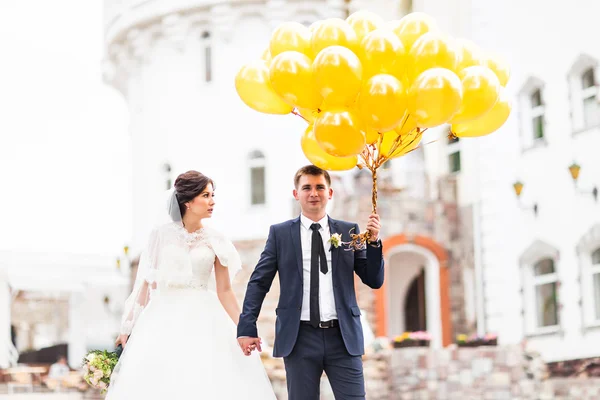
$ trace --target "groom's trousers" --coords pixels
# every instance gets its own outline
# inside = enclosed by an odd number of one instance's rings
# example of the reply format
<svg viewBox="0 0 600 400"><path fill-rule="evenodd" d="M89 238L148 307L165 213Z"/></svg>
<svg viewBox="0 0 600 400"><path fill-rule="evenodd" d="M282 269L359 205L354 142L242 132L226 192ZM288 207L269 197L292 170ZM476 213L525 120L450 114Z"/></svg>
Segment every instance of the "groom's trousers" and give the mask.
<svg viewBox="0 0 600 400"><path fill-rule="evenodd" d="M320 381L323 371L325 371L334 393L336 400L365 400L365 389L362 360L361 356L352 356L347 352L339 327L329 328L315 328L310 325L301 323L295 347L288 357L284 358L286 373L289 400L318 400L320 391Z"/></svg>

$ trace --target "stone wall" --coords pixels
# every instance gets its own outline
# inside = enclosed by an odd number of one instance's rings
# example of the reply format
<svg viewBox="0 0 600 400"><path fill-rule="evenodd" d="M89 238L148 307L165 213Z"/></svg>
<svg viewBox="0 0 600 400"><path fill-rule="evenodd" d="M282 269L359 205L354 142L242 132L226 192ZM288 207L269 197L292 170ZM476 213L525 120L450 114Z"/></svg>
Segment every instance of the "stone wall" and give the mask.
<svg viewBox="0 0 600 400"><path fill-rule="evenodd" d="M550 378L546 365L537 354L527 353L519 346L464 348L450 346L440 350L432 350L428 348L408 348L385 350L365 356L365 375L367 383L367 399L372 400L543 400L591 400L600 398L600 378Z"/></svg>
<svg viewBox="0 0 600 400"><path fill-rule="evenodd" d="M600 398L600 378L557 378L549 379L545 363L536 355L526 353L518 346L465 348L449 347L439 350L432 350L428 348L417 348L387 349L377 352L369 352L363 358L368 400L591 400ZM284 367L281 359L273 359L267 351L263 355L263 361L274 387L279 400L287 399ZM321 388L321 400L334 400L333 393L324 375Z"/></svg>

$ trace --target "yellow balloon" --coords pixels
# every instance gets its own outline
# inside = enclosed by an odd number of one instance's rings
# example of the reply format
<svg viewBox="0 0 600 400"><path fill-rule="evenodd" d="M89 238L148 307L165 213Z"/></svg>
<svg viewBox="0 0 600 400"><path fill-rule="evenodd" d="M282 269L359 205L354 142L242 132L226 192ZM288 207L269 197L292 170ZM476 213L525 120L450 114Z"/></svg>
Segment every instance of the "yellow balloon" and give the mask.
<svg viewBox="0 0 600 400"><path fill-rule="evenodd" d="M269 76L269 69L264 60L257 60L244 65L237 73L235 79L235 85L237 93L244 103L253 109L260 112L268 114L287 114L292 111L292 107L283 100L274 90L271 84Z"/></svg>
<svg viewBox="0 0 600 400"><path fill-rule="evenodd" d="M269 65L272 59L269 48L268 48L264 50L261 56L262 61L263 59Z"/></svg>
<svg viewBox="0 0 600 400"><path fill-rule="evenodd" d="M455 72L460 58L457 49L451 41L450 38L439 33L430 32L423 35L416 41L407 56L407 74L410 81L414 81L416 77L426 70L436 67L445 68Z"/></svg>
<svg viewBox="0 0 600 400"><path fill-rule="evenodd" d="M314 123L319 113L319 111L318 110L314 110L302 108L297 108L297 111L309 124L310 125Z"/></svg>
<svg viewBox="0 0 600 400"><path fill-rule="evenodd" d="M316 57L320 51L327 47L337 45L346 47L353 51L356 51L358 47L358 41L356 33L346 21L338 18L330 18L323 21L315 27L312 34L311 43L313 53Z"/></svg>
<svg viewBox="0 0 600 400"><path fill-rule="evenodd" d="M405 16L397 21L393 21L390 26L392 30L399 38L402 42L406 50L409 51L417 39L427 32L438 31L437 24L431 16L421 12L413 12Z"/></svg>
<svg viewBox="0 0 600 400"><path fill-rule="evenodd" d="M395 129L398 135L405 135L410 133L417 128L417 122L415 118L412 114L409 114L407 109L407 114L405 118Z"/></svg>
<svg viewBox="0 0 600 400"><path fill-rule="evenodd" d="M454 44L458 52L459 56L459 62L456 71L460 71L471 66L484 65L483 52L476 44L469 40L465 39L454 39Z"/></svg>
<svg viewBox="0 0 600 400"><path fill-rule="evenodd" d="M383 73L392 75L401 80L404 74L405 52L403 44L393 32L383 29L377 29L366 35L360 44L359 54L363 67L363 78L367 79L377 74Z"/></svg>
<svg viewBox="0 0 600 400"><path fill-rule="evenodd" d="M312 67L317 87L329 107L342 106L349 106L356 98L360 89L362 80L362 68L360 60L352 51L345 47L339 46L330 46L320 52L313 62Z"/></svg>
<svg viewBox="0 0 600 400"><path fill-rule="evenodd" d="M509 97L504 90L502 90L498 100L492 109L481 117L474 120L459 124L453 124L451 127L452 132L458 137L478 137L487 135L496 131L505 123L509 116L511 111L511 105Z"/></svg>
<svg viewBox="0 0 600 400"><path fill-rule="evenodd" d="M339 157L346 157L360 154L366 145L366 141L365 136L361 129L362 121L353 113L344 109L321 112L315 122L314 129L316 139L322 149L328 154Z"/></svg>
<svg viewBox="0 0 600 400"><path fill-rule="evenodd" d="M305 26L296 22L285 22L278 26L272 33L269 47L271 56L274 57L286 51L296 51L306 55L312 58L311 41L311 31Z"/></svg>
<svg viewBox="0 0 600 400"><path fill-rule="evenodd" d="M484 57L483 64L492 70L497 76L500 82L501 86L505 87L508 82L510 78L510 69L507 63L503 57L498 54L488 52Z"/></svg>
<svg viewBox="0 0 600 400"><path fill-rule="evenodd" d="M392 158L396 158L406 154L418 147L422 135L417 130L405 135L398 135L397 131L390 131L385 133L379 151L384 157ZM391 149L398 137L400 137L398 145L392 154L390 154Z"/></svg>
<svg viewBox="0 0 600 400"><path fill-rule="evenodd" d="M323 21L324 20L316 20L318 21L314 21L309 27L309 31L311 32L311 36L314 31Z"/></svg>
<svg viewBox="0 0 600 400"><path fill-rule="evenodd" d="M462 88L462 102L461 107L457 113L453 116L450 122L452 124L466 122L478 118L488 112L494 106L498 99L501 87L498 79L492 70L486 67L478 66L472 66L460 71L458 75L461 80Z"/></svg>
<svg viewBox="0 0 600 400"><path fill-rule="evenodd" d="M322 102L322 98L318 91L314 77L312 73L312 62L310 58L304 54L294 51L286 51L274 57L270 66L270 80L274 90L280 96L290 105L303 108L313 109L317 109Z"/></svg>
<svg viewBox="0 0 600 400"><path fill-rule="evenodd" d="M336 157L327 153L321 148L316 139L314 132L313 126L312 124L307 127L301 139L301 147L304 154L311 163L320 168L330 171L343 171L352 169L357 165L358 159L356 155L347 157Z"/></svg>
<svg viewBox="0 0 600 400"><path fill-rule="evenodd" d="M364 134L365 132L366 142L368 144L375 144L379 139L380 133L376 130L368 127L363 129Z"/></svg>
<svg viewBox="0 0 600 400"><path fill-rule="evenodd" d="M442 124L448 122L451 118L460 108L462 96L462 91L461 82L458 76L453 72L444 68L433 68L427 70L417 77L410 88L409 93L409 113L415 117L418 127L425 128L431 128Z"/></svg>
<svg viewBox="0 0 600 400"><path fill-rule="evenodd" d="M361 90L358 100L358 109L361 117L367 126L381 132L392 130L403 120L407 106L407 91L404 85L395 77L387 74L379 74L372 77L366 81Z"/></svg>
<svg viewBox="0 0 600 400"><path fill-rule="evenodd" d="M352 13L347 19L346 17L346 22L353 28L357 36L359 44L365 36L369 33L375 30L384 26L384 20L378 15L372 12L363 10Z"/></svg>

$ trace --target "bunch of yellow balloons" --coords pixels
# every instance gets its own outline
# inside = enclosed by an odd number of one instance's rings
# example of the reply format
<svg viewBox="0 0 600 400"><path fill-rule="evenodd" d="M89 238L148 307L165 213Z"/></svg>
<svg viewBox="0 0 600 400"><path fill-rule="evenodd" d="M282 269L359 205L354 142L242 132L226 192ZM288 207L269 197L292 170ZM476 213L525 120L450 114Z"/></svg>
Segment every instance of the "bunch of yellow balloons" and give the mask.
<svg viewBox="0 0 600 400"><path fill-rule="evenodd" d="M512 110L504 89L510 77L509 68L499 56L482 50L470 41L451 37L441 32L433 17L416 11L396 21L386 22L379 16L369 11L358 11L346 19L332 18L319 21L308 27L295 22L285 22L273 31L268 47L260 58L243 66L235 77L236 91L245 104L257 111L269 114L297 114L309 123L302 136L301 145L303 152L312 163L327 170L347 170L361 164L374 170L388 159L402 156L418 147L423 130L448 123L457 137L477 137L492 133L504 124Z"/></svg>

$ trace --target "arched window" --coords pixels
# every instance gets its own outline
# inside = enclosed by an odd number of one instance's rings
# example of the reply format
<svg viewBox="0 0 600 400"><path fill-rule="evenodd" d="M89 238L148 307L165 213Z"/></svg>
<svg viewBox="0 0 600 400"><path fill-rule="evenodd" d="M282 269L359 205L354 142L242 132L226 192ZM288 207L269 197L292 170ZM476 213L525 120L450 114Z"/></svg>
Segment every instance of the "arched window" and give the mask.
<svg viewBox="0 0 600 400"><path fill-rule="evenodd" d="M558 312L557 289L557 277L555 269L554 260L548 258L544 258L533 265L533 278L532 282L535 301L536 324L538 328L553 326L558 325Z"/></svg>
<svg viewBox="0 0 600 400"><path fill-rule="evenodd" d="M212 48L211 37L210 32L206 31L202 33L202 43L204 50L204 56L205 78L205 82L211 82L213 77L212 74L212 62L213 64L212 55Z"/></svg>
<svg viewBox="0 0 600 400"><path fill-rule="evenodd" d="M260 150L255 150L249 154L250 182L250 197L251 205L261 205L266 203L266 160L264 155Z"/></svg>
<svg viewBox="0 0 600 400"><path fill-rule="evenodd" d="M164 179L166 190L170 190L172 188L173 184L171 175L172 171L171 165L169 163L165 163L163 166Z"/></svg>
<svg viewBox="0 0 600 400"><path fill-rule="evenodd" d="M595 309L595 318L598 322L600 319L600 247L592 252L591 257L591 268L590 270L593 283L593 293Z"/></svg>
<svg viewBox="0 0 600 400"><path fill-rule="evenodd" d="M522 88L519 94L520 123L521 136L524 150L543 143L546 136L545 127L545 108L543 82L539 79L535 77L530 77Z"/></svg>
<svg viewBox="0 0 600 400"><path fill-rule="evenodd" d="M595 127L600 125L600 114L599 91L597 83L598 67L598 61L589 55L581 54L573 64L569 72L569 85L571 105L572 124L575 132Z"/></svg>
<svg viewBox="0 0 600 400"><path fill-rule="evenodd" d="M583 122L585 128L593 127L600 124L600 109L598 97L598 87L595 82L595 73L594 68L587 68L581 76L581 104L583 108Z"/></svg>

